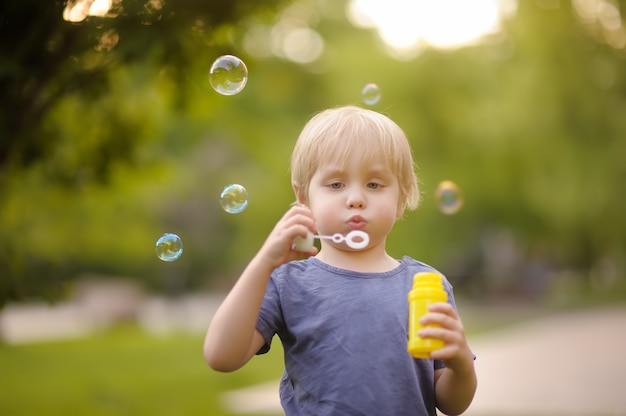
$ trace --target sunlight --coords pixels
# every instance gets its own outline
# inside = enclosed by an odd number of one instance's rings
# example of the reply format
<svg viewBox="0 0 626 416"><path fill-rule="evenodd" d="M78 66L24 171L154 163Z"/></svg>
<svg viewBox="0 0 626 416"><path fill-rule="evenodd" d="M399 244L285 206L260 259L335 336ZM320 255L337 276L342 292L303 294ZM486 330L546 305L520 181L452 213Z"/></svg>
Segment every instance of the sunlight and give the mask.
<svg viewBox="0 0 626 416"><path fill-rule="evenodd" d="M383 42L397 54L414 54L420 47L427 46L443 49L451 49L477 43L484 36L499 31L502 17L514 11L517 3L513 0L394 0L351 0L348 6L347 15L351 22L357 26L376 29Z"/></svg>
<svg viewBox="0 0 626 416"><path fill-rule="evenodd" d="M89 16L97 16L102 17L107 15L112 6L112 0L77 0L73 1L69 0L67 3L63 13L64 20L72 22L80 22L84 20Z"/></svg>
<svg viewBox="0 0 626 416"><path fill-rule="evenodd" d="M615 0L573 0L572 3L577 16L580 20L587 28L592 36L602 42L604 42L616 49L622 49L626 47L626 29L622 23L622 17L620 12L619 3Z"/></svg>

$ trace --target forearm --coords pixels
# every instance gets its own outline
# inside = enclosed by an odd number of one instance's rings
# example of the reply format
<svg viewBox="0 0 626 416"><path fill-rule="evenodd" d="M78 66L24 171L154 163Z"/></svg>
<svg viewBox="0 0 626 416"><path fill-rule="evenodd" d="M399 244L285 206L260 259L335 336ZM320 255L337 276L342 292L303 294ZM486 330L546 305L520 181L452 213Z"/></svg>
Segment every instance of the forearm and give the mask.
<svg viewBox="0 0 626 416"><path fill-rule="evenodd" d="M456 369L446 367L437 371L435 386L435 391L437 406L440 411L447 415L458 415L464 412L468 408L471 403L475 393L477 385L477 379L474 367L473 358L469 358L464 365Z"/></svg>
<svg viewBox="0 0 626 416"><path fill-rule="evenodd" d="M251 349L259 312L263 299L269 277L273 268L265 264L258 255L249 264L213 316L205 337L204 350L205 359L211 368L221 371L233 371L244 365L251 357Z"/></svg>
<svg viewBox="0 0 626 416"><path fill-rule="evenodd" d="M206 334L204 346L204 356L209 366L218 371L233 371L244 365L258 350L263 344L263 340L256 328L259 313L272 271L276 268L303 255L314 255L318 252L315 247L309 254L292 250L292 245L297 235L302 237L316 230L312 214L308 208L298 205L290 208L278 222L257 254L246 268L214 315Z"/></svg>

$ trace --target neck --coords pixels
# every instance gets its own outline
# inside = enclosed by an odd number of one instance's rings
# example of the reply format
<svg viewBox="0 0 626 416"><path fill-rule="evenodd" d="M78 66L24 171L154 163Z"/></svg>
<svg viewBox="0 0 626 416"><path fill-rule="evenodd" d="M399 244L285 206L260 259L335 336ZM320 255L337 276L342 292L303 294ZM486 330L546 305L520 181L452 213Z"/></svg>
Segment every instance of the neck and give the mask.
<svg viewBox="0 0 626 416"><path fill-rule="evenodd" d="M316 257L321 261L335 267L358 272L373 273L384 272L392 270L398 266L399 262L388 255L383 241L383 243L361 250L355 251L344 250L329 244L322 243L321 249Z"/></svg>

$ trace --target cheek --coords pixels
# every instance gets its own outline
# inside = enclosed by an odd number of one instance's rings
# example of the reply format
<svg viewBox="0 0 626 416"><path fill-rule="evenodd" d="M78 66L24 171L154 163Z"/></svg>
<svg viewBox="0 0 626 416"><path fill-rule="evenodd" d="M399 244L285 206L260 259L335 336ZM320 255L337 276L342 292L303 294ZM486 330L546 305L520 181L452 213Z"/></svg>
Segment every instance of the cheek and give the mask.
<svg viewBox="0 0 626 416"><path fill-rule="evenodd" d="M404 209L403 206L396 203L387 203L380 205L377 214L381 221L384 219L385 222L391 222L395 223L395 221L403 216Z"/></svg>
<svg viewBox="0 0 626 416"><path fill-rule="evenodd" d="M311 210L315 219L317 227L320 232L326 232L326 228L334 228L334 223L337 217L337 210L332 208L332 204L314 203L308 206Z"/></svg>
<svg viewBox="0 0 626 416"><path fill-rule="evenodd" d="M398 217L399 211L396 206L392 206L390 205L389 207L385 209L383 213L381 213L381 217L387 218L390 221L394 223Z"/></svg>
<svg viewBox="0 0 626 416"><path fill-rule="evenodd" d="M317 221L327 221L329 217L333 211L329 204L317 203L312 203L309 207Z"/></svg>

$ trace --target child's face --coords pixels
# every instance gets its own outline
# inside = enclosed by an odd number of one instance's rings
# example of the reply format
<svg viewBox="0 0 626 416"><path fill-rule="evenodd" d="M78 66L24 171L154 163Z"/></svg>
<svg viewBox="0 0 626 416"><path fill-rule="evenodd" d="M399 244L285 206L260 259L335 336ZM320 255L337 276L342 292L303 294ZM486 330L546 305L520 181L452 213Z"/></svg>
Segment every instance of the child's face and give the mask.
<svg viewBox="0 0 626 416"><path fill-rule="evenodd" d="M319 234L330 235L337 233L345 234L354 229L362 230L368 233L370 238L370 246L383 242L393 227L396 219L402 215L402 209L399 203L400 193L398 181L388 165L379 160L372 163L363 163L357 155L343 164L334 162L320 165L311 179L309 186L307 203L314 215Z"/></svg>

